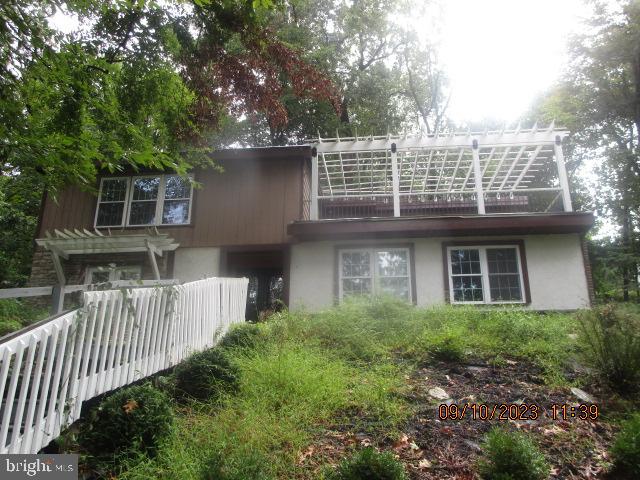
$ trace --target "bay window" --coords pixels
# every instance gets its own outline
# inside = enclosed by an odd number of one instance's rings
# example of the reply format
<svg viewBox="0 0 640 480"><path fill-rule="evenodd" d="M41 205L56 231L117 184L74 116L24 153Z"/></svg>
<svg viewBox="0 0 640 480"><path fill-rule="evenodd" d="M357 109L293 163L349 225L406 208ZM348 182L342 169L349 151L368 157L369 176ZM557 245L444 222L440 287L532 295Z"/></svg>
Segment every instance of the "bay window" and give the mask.
<svg viewBox="0 0 640 480"><path fill-rule="evenodd" d="M408 301L412 300L410 248L355 248L353 249L342 249L338 251L338 283L338 292L340 300L350 296L368 296L385 294L394 296Z"/></svg>
<svg viewBox="0 0 640 480"><path fill-rule="evenodd" d="M449 299L451 303L473 303L477 304L512 303L525 303L525 297L523 277L519 245L497 245L493 246L455 246L447 247L447 255L449 290Z"/></svg>
<svg viewBox="0 0 640 480"><path fill-rule="evenodd" d="M176 175L148 175L146 176L104 178L101 181L95 220L95 227L151 226L149 225L177 225L189 223L192 197L192 188L190 180Z"/></svg>

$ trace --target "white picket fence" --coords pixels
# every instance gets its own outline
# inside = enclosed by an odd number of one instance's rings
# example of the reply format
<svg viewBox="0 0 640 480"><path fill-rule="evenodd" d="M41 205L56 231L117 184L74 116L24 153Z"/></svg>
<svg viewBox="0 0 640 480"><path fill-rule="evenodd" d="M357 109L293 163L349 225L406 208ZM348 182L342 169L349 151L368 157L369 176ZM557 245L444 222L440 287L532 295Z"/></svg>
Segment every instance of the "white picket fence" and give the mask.
<svg viewBox="0 0 640 480"><path fill-rule="evenodd" d="M58 436L63 429L78 419L84 401L175 365L191 353L212 347L231 324L244 321L248 279L210 278L173 287L145 288L84 293L84 307L57 318L0 345L0 392L2 399L0 406L0 453L35 453Z"/></svg>

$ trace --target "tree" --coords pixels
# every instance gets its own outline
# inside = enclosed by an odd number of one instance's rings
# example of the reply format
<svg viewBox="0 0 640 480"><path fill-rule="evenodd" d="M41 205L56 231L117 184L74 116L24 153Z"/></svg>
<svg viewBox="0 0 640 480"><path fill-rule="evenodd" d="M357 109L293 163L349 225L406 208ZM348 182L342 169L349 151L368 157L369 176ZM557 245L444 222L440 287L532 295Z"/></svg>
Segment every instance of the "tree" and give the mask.
<svg viewBox="0 0 640 480"><path fill-rule="evenodd" d="M437 61L436 48L423 39L408 25L407 16L422 15L432 4L405 0L346 1L342 0L288 0L283 9L271 10L265 13L267 22L282 41L295 46L305 53L306 60L327 73L340 89L340 114L320 102L291 95L286 78L282 79L284 86L283 103L287 110L289 122L275 128L264 119L256 118L252 124L244 119L237 123L230 122L218 140L222 142L236 131L243 142L254 145L256 141L271 144L296 143L316 136L327 137L359 135L377 135L422 129L430 132L446 125L447 84L445 76Z"/></svg>
<svg viewBox="0 0 640 480"><path fill-rule="evenodd" d="M574 162L599 162L596 169L598 193L592 204L601 216L608 218L618 227L617 237L612 246L617 255L610 255L606 260L615 264L619 273L623 299L628 301L630 288L635 283L640 259L638 248L638 235L640 231L640 12L640 3L630 0L615 4L593 0L593 17L588 21L589 33L578 36L572 41L571 58L564 81L546 97L542 110L550 117L554 117L573 132L569 153Z"/></svg>
<svg viewBox="0 0 640 480"><path fill-rule="evenodd" d="M96 172L102 169L114 171L125 167L171 169L183 173L193 165L209 161L207 135L221 123L225 116L265 114L270 124L277 126L287 123L287 113L280 99L282 88L278 77L287 76L293 95L337 103L332 84L326 76L302 60L298 52L277 39L262 25L260 12L271 5L272 1L222 0L195 0L191 3L165 5L152 1L124 1L72 0L60 5L79 15L85 28L67 36L58 35L47 26L46 17L49 12L37 2L14 0L2 6L2 26L7 34L0 38L6 51L2 73L3 96L0 107L3 128L0 132L2 170L6 173L38 171L48 189L73 182L87 188L93 185Z"/></svg>

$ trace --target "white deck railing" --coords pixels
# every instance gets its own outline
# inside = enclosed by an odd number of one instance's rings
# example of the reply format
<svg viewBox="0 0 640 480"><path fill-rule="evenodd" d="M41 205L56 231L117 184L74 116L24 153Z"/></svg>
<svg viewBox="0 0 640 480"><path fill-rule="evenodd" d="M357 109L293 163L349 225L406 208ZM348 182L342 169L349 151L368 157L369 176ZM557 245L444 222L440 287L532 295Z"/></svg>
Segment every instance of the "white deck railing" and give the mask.
<svg viewBox="0 0 640 480"><path fill-rule="evenodd" d="M130 383L175 365L191 353L213 346L230 325L244 320L248 279L211 278L173 287L88 292L84 293L84 307L65 314L0 344L0 392L2 399L0 406L0 453L35 453L58 436L63 429L79 418L83 402L103 393Z"/></svg>

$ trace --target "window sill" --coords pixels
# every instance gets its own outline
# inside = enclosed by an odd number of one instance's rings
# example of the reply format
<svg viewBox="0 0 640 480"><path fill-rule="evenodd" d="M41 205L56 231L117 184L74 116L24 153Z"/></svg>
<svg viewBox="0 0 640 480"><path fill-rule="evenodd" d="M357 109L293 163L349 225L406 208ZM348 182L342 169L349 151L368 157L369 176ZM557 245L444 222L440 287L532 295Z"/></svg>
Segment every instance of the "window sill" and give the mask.
<svg viewBox="0 0 640 480"><path fill-rule="evenodd" d="M154 228L162 229L171 228L178 228L187 227L192 228L196 225L192 221L191 223L181 224L148 225L132 226L94 226L93 228L97 230L109 230L107 229L116 230L130 230Z"/></svg>

